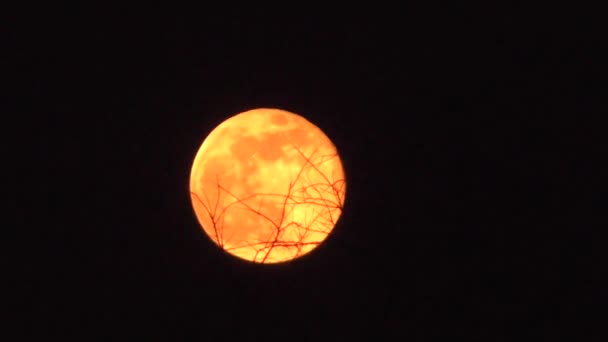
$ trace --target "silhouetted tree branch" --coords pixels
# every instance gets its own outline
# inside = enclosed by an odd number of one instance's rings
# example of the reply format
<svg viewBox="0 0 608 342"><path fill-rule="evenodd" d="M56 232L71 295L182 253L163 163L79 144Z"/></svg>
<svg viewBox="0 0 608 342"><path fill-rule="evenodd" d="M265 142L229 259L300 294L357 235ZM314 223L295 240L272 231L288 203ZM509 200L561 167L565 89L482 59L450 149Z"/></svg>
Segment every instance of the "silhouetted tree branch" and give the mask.
<svg viewBox="0 0 608 342"><path fill-rule="evenodd" d="M292 144L291 146L303 162L294 178L290 180L285 193L255 193L240 197L220 183L219 175L216 175L215 187L216 197L213 203L204 192L202 197L192 191L193 198L202 205L205 212L210 218L213 234L212 238L225 250L236 253L249 248L253 253L253 261L264 263L269 262L269 258L275 249L288 250L291 258L299 256L313 247L319 245L336 223L337 217L341 214L343 207L345 183L345 179L333 179L322 171L322 165L338 157L337 154L325 155L316 155L318 150L314 150L308 157L300 148ZM269 235L258 241L247 241L241 245L231 246L224 235L226 213L230 208L244 210L257 216L271 228ZM274 203L280 207L280 214L274 218L261 211L264 199L275 199ZM293 218L296 212L305 214L303 218ZM323 180L321 182L312 180L315 178ZM252 203L257 200L257 207Z"/></svg>

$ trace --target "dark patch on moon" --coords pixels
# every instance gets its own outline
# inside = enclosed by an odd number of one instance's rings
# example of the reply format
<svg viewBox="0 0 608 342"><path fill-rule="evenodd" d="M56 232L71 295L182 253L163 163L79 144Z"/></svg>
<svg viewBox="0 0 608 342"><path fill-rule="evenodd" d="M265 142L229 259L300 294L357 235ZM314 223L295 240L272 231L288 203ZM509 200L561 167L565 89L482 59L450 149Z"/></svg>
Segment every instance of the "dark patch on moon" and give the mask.
<svg viewBox="0 0 608 342"><path fill-rule="evenodd" d="M287 142L285 138L282 134L278 133L265 133L258 152L260 157L263 159L271 161L275 161L283 157L284 155L282 148Z"/></svg>
<svg viewBox="0 0 608 342"><path fill-rule="evenodd" d="M233 156L240 161L244 161L252 156L259 148L259 140L254 137L250 136L239 137L230 147L230 150Z"/></svg>
<svg viewBox="0 0 608 342"><path fill-rule="evenodd" d="M273 114L270 119L271 123L275 125L280 126L287 125L289 122L288 118L283 114Z"/></svg>

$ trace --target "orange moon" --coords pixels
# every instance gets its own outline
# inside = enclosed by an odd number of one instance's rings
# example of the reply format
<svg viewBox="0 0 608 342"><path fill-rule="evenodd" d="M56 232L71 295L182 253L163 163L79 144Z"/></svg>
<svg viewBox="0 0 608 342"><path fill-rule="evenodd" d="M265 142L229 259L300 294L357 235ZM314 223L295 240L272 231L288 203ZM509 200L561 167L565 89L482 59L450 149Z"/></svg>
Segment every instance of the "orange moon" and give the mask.
<svg viewBox="0 0 608 342"><path fill-rule="evenodd" d="M247 111L230 117L217 126L204 140L193 161L190 178L190 195L195 214L204 231L216 244L227 252L239 258L258 263L276 263L288 261L307 254L321 244L331 232L342 213L346 190L344 170L336 147L321 129L300 115L278 109L260 108Z"/></svg>

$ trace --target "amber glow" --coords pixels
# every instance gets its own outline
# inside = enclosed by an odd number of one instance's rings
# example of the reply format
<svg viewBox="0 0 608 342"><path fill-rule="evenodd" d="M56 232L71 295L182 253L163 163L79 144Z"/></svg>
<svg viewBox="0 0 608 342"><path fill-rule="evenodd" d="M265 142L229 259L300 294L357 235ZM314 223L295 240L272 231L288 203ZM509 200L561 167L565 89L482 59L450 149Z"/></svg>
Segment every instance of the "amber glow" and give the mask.
<svg viewBox="0 0 608 342"><path fill-rule="evenodd" d="M334 227L342 212L346 188L344 173L338 153L333 143L321 130L303 117L283 110L262 108L244 112L227 119L215 128L203 142L193 162L190 181L190 193L195 214L207 235L218 245L231 254L246 260L262 263L276 263L290 260L306 254L322 243Z"/></svg>

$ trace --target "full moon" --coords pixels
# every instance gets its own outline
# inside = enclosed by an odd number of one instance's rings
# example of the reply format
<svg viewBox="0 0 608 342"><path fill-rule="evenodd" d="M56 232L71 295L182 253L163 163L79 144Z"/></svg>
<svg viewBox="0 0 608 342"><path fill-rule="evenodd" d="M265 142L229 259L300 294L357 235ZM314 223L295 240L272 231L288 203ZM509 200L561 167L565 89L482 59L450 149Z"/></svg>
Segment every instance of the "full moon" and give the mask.
<svg viewBox="0 0 608 342"><path fill-rule="evenodd" d="M237 114L220 123L204 140L193 161L190 177L190 196L195 214L204 231L216 244L227 252L239 258L258 263L276 263L288 261L307 254L321 244L332 231L342 213L346 190L344 170L336 147L321 129L302 116L281 109L259 108Z"/></svg>

